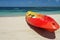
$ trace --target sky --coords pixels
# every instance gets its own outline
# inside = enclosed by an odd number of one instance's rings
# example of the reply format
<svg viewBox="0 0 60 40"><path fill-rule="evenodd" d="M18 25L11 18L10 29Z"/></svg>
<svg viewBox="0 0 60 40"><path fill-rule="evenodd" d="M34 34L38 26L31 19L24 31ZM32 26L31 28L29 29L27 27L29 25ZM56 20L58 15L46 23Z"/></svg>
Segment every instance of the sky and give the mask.
<svg viewBox="0 0 60 40"><path fill-rule="evenodd" d="M54 6L55 8L55 6L59 7L60 5L60 0L0 0L0 7L46 7L50 6L48 7L52 6L50 7Z"/></svg>

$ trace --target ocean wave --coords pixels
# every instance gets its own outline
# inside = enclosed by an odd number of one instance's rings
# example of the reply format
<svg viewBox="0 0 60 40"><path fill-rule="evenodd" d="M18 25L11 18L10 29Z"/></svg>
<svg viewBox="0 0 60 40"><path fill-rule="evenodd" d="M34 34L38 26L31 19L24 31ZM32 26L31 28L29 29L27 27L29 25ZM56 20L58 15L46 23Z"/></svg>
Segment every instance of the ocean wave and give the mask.
<svg viewBox="0 0 60 40"><path fill-rule="evenodd" d="M31 11L38 11L36 12L43 11L60 11L60 7L0 7L0 12L4 11L4 12L8 11L9 12L19 12L24 11L22 12Z"/></svg>

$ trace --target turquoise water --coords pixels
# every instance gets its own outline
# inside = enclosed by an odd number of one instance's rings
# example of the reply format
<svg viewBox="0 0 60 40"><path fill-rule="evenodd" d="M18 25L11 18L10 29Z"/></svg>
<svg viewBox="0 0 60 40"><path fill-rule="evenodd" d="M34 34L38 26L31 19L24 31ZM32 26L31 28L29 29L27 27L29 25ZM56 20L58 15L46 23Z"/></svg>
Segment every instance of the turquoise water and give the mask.
<svg viewBox="0 0 60 40"><path fill-rule="evenodd" d="M32 11L43 14L60 14L60 7L54 7L56 8L52 7L0 7L0 16L24 16L25 15L27 11Z"/></svg>
<svg viewBox="0 0 60 40"><path fill-rule="evenodd" d="M60 14L60 11L46 11L42 12L40 12L38 13L45 14Z"/></svg>

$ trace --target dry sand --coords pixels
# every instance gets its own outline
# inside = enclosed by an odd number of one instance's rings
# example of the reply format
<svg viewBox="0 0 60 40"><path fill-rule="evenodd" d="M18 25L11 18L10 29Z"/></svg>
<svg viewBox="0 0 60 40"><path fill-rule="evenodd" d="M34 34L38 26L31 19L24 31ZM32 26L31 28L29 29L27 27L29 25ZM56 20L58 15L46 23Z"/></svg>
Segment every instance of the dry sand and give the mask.
<svg viewBox="0 0 60 40"><path fill-rule="evenodd" d="M17 17L0 17L0 40L60 40L60 29L55 32L51 33L41 29L35 28L30 26L26 23L25 18L24 16L19 16ZM59 25L60 23L60 14L55 14L57 15L48 15L54 18L58 23Z"/></svg>

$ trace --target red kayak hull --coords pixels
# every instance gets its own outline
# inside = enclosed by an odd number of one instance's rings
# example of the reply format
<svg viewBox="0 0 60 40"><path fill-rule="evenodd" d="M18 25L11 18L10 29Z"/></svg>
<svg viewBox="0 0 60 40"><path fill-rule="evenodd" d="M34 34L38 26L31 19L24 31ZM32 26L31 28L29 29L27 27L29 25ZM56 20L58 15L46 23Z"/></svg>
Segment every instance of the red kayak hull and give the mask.
<svg viewBox="0 0 60 40"><path fill-rule="evenodd" d="M48 16L44 15L41 16L41 14L35 14L39 17L34 18L27 16L26 15L26 20L29 24L34 26L40 28L46 29L48 31L53 32L58 29L59 29L59 26L57 22L52 18ZM32 14L31 13L31 15L32 15Z"/></svg>

